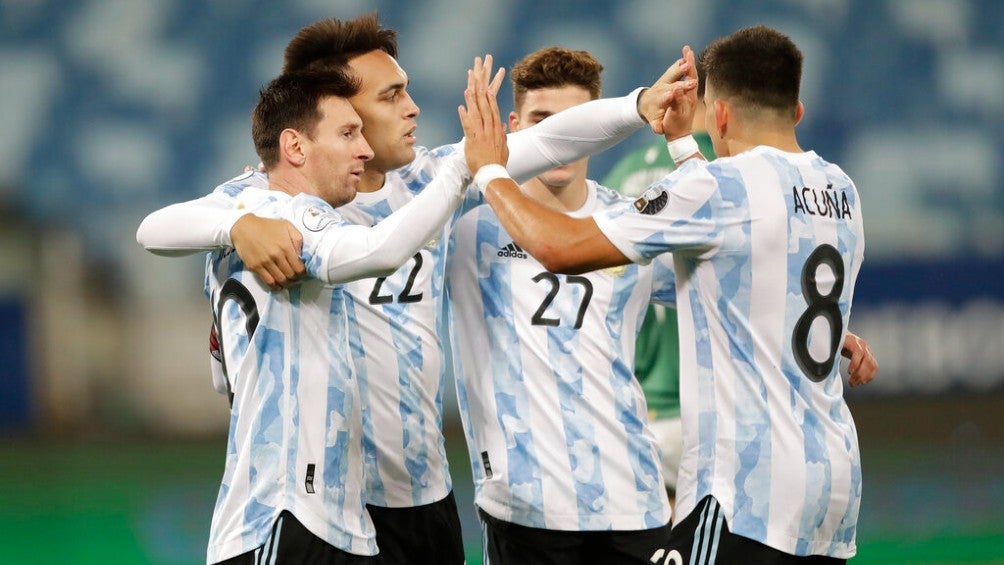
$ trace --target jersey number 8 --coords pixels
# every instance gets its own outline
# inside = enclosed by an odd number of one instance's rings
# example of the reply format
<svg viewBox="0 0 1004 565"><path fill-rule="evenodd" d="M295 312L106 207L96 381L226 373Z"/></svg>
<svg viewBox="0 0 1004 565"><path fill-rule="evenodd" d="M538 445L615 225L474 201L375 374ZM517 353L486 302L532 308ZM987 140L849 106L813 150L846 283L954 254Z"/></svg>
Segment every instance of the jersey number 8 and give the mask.
<svg viewBox="0 0 1004 565"><path fill-rule="evenodd" d="M822 382L831 372L836 360L843 329L843 321L839 305L839 298L843 289L845 269L839 252L830 244L823 244L815 249L808 257L801 274L801 286L804 298L808 305L807 309L797 321L792 336L792 347L795 359L805 375L813 382ZM828 322L830 331L830 346L827 358L821 362L814 359L809 351L809 336L812 325L820 316ZM828 266L834 275L833 286L827 294L821 294L816 276L818 268L822 265Z"/></svg>

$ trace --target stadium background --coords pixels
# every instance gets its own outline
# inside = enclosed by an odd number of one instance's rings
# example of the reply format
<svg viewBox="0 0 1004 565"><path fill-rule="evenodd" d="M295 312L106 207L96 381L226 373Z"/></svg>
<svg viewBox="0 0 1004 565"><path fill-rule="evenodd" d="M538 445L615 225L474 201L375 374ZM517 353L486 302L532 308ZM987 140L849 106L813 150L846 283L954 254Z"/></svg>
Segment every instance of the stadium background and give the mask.
<svg viewBox="0 0 1004 565"><path fill-rule="evenodd" d="M227 401L211 391L206 364L208 310L203 306L201 259L167 260L144 253L133 239L142 216L166 203L199 196L255 159L246 118L261 85L280 71L282 48L300 26L322 17L351 17L379 8L383 23L400 30L401 64L410 73L412 95L422 108L417 135L422 145L434 146L460 138L455 111L471 57L489 51L506 67L530 50L553 44L591 50L605 63L605 94L618 96L653 80L687 42L699 49L714 37L760 22L788 32L805 52L803 144L844 167L858 183L865 209L867 256L859 281L851 328L869 340L883 368L877 382L849 393L863 449L865 485L856 564L1004 563L1004 140L1004 4L995 0L549 1L414 0L410 1L300 0L269 4L243 0L0 0L0 305L0 563L200 563L223 462ZM447 427L471 564L481 562L462 440L452 404ZM592 177L602 178L618 156L650 139L642 132L592 161ZM512 108L508 87L502 95L504 112Z"/></svg>

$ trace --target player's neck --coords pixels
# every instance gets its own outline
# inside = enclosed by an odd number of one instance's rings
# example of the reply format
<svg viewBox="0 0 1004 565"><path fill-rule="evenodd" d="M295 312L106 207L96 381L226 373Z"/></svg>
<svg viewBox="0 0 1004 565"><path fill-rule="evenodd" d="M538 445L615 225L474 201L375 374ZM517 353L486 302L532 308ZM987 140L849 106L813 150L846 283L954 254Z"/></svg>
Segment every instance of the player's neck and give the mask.
<svg viewBox="0 0 1004 565"><path fill-rule="evenodd" d="M576 177L566 186L549 186L537 178L532 179L524 184L522 188L525 194L541 204L562 212L572 212L581 208L585 203L588 197L588 186L584 177Z"/></svg>
<svg viewBox="0 0 1004 565"><path fill-rule="evenodd" d="M286 193L292 196L303 193L314 194L310 189L309 183L303 176L298 174L294 171L284 171L276 168L269 171L268 181L270 190L273 190Z"/></svg>
<svg viewBox="0 0 1004 565"><path fill-rule="evenodd" d="M793 128L784 130L770 129L749 129L745 130L735 137L730 139L726 139L730 155L735 155L758 146L766 146L775 148L785 152L798 153L804 152L799 145Z"/></svg>
<svg viewBox="0 0 1004 565"><path fill-rule="evenodd" d="M361 177L357 188L357 192L374 192L383 187L387 173L375 169L371 167L366 167Z"/></svg>

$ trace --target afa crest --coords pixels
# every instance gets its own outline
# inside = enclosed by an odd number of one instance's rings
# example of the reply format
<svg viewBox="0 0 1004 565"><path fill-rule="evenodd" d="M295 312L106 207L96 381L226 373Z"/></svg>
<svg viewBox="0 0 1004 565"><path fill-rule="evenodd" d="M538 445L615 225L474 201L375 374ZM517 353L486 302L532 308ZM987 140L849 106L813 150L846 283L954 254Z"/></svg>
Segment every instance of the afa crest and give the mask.
<svg viewBox="0 0 1004 565"><path fill-rule="evenodd" d="M668 193L665 189L661 189L657 195L650 195L651 191L647 192L634 202L634 206L639 213L647 215L654 215L663 209L668 202L669 197Z"/></svg>

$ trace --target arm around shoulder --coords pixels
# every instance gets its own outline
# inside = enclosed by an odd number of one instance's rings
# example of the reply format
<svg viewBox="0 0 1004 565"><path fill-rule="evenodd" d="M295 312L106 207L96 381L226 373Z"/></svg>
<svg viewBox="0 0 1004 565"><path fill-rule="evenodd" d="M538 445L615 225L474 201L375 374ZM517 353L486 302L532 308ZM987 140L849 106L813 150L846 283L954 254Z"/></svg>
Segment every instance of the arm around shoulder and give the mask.
<svg viewBox="0 0 1004 565"><path fill-rule="evenodd" d="M230 230L238 219L248 211L234 209L229 198L215 193L198 199L170 205L153 212L144 218L136 233L137 242L150 252L165 256L184 256L202 251L231 246Z"/></svg>

